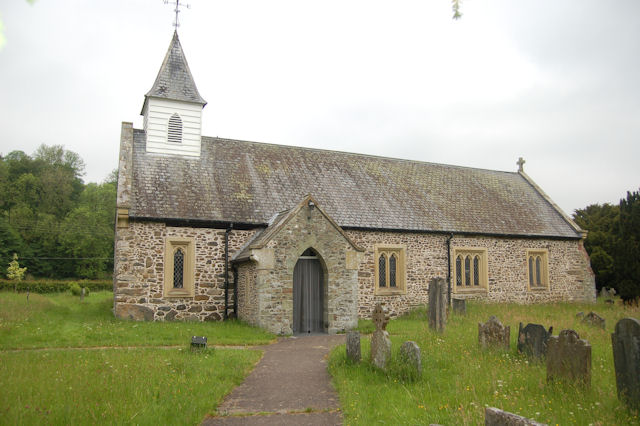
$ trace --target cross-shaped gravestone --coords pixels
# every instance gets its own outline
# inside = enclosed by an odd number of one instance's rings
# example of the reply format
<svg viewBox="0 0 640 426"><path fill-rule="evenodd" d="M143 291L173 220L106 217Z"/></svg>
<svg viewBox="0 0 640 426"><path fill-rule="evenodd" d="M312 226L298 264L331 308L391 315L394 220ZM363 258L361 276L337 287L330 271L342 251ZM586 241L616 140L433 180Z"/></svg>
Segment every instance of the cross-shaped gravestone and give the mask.
<svg viewBox="0 0 640 426"><path fill-rule="evenodd" d="M385 330L386 326L389 321L389 316L380 303L378 303L373 311L372 320L375 326L376 326L376 330Z"/></svg>
<svg viewBox="0 0 640 426"><path fill-rule="evenodd" d="M517 164L519 168L518 169L519 172L523 172L523 165L524 165L526 161L521 157L520 157L517 162L516 164Z"/></svg>

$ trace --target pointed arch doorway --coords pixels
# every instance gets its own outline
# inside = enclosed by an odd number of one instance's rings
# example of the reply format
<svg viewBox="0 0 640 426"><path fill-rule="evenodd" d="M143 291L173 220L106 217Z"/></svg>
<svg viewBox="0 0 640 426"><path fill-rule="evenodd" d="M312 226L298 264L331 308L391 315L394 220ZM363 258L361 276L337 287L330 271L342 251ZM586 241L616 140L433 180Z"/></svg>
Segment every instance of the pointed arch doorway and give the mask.
<svg viewBox="0 0 640 426"><path fill-rule="evenodd" d="M309 248L300 256L295 266L293 276L293 330L294 334L299 334L320 333L325 332L324 325L324 275L322 265L317 254L313 249Z"/></svg>

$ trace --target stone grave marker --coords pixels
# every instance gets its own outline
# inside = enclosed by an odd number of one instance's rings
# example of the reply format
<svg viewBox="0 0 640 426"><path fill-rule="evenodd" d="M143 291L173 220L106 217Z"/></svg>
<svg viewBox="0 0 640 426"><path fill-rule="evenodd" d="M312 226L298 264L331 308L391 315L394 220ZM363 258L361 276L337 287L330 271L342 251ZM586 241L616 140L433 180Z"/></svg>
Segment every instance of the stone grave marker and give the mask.
<svg viewBox="0 0 640 426"><path fill-rule="evenodd" d="M456 314L465 315L466 313L466 299L459 299L453 298L452 300L453 310Z"/></svg>
<svg viewBox="0 0 640 426"><path fill-rule="evenodd" d="M546 424L536 422L535 420L530 419L508 412L492 407L485 407L485 426L546 426Z"/></svg>
<svg viewBox="0 0 640 426"><path fill-rule="evenodd" d="M582 318L582 322L588 324L592 326L599 327L605 329L606 320L597 314L593 312L589 312L589 314L588 314Z"/></svg>
<svg viewBox="0 0 640 426"><path fill-rule="evenodd" d="M356 363L360 362L361 358L361 350L360 333L357 331L350 331L347 333L346 346L346 353L349 360Z"/></svg>
<svg viewBox="0 0 640 426"><path fill-rule="evenodd" d="M429 301L428 315L429 317L429 327L441 333L444 332L446 320L447 295L446 297L447 288L445 280L443 278L437 277L430 281L428 293Z"/></svg>
<svg viewBox="0 0 640 426"><path fill-rule="evenodd" d="M372 319L376 327L376 331L372 334L370 357L373 364L378 368L385 369L391 355L391 343L388 332L386 330L386 326L389 320L389 317L386 311L379 302L374 309Z"/></svg>
<svg viewBox="0 0 640 426"><path fill-rule="evenodd" d="M524 328L522 322L519 325L518 341L517 345L518 351L525 354L530 357L541 359L546 356L548 340L552 333L552 327L547 331L542 325L529 323Z"/></svg>
<svg viewBox="0 0 640 426"><path fill-rule="evenodd" d="M640 321L633 318L623 318L615 325L615 331L612 335L612 341L618 398L625 402L628 406L637 410L640 409Z"/></svg>
<svg viewBox="0 0 640 426"><path fill-rule="evenodd" d="M591 345L585 340L580 339L578 333L573 330L562 330L558 336L551 336L548 341L547 346L547 383L556 379L567 379L571 381L577 382L586 386L590 386L591 372Z"/></svg>
<svg viewBox="0 0 640 426"><path fill-rule="evenodd" d="M484 348L494 347L503 348L509 351L510 343L510 326L505 327L495 316L491 316L485 324L478 323L478 333L479 345Z"/></svg>
<svg viewBox="0 0 640 426"><path fill-rule="evenodd" d="M611 297L611 296L607 288L603 286L600 292L600 297L604 299L607 299Z"/></svg>
<svg viewBox="0 0 640 426"><path fill-rule="evenodd" d="M413 341L406 341L401 345L399 356L401 363L405 364L411 372L416 374L417 377L420 377L422 373L421 352L419 346Z"/></svg>

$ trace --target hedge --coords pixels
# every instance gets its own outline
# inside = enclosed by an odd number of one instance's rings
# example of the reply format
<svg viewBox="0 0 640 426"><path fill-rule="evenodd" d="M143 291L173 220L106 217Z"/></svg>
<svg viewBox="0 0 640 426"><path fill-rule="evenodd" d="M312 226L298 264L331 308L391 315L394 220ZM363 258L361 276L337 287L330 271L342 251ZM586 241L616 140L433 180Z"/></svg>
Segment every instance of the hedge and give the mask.
<svg viewBox="0 0 640 426"><path fill-rule="evenodd" d="M80 281L56 280L25 280L17 283L17 291L22 292L47 293L59 293L69 291L71 286L75 283L80 287L84 287L88 289L92 292L99 291L113 291L113 282L110 280L84 280ZM0 280L0 291L14 291L17 282L9 280Z"/></svg>

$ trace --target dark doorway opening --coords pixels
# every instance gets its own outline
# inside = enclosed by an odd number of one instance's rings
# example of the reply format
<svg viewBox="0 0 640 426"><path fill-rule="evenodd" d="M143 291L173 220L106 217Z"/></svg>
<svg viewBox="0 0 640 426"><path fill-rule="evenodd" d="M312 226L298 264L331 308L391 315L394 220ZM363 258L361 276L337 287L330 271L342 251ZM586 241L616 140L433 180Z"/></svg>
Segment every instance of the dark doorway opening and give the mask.
<svg viewBox="0 0 640 426"><path fill-rule="evenodd" d="M322 265L317 254L313 249L309 248L300 257L295 266L293 276L293 333L300 334L321 333L325 331L324 326L324 277Z"/></svg>

